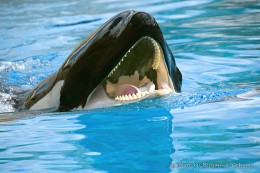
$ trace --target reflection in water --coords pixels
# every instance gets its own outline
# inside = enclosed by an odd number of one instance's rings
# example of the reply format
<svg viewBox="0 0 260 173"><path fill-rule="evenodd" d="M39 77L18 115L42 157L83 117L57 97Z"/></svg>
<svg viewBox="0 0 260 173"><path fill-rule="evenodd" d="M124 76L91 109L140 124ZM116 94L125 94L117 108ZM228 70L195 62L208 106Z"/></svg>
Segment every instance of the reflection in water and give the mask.
<svg viewBox="0 0 260 173"><path fill-rule="evenodd" d="M80 144L92 152L85 153L90 157L96 161L91 165L98 170L105 170L109 172L168 172L170 171L169 167L171 162L170 156L174 151L172 144L172 139L170 138L172 123L172 116L169 112L159 109L149 110L149 114L145 111L132 111L124 112L122 111L110 113L101 113L79 116L77 119L87 127L77 131L77 133L86 134L87 137L80 141Z"/></svg>
<svg viewBox="0 0 260 173"><path fill-rule="evenodd" d="M18 120L1 124L0 153L0 160L1 168L7 172L16 171L26 172L65 171L82 172L86 171L99 172L150 172L155 171L170 172L169 166L171 162L170 156L174 151L172 144L172 140L170 136L172 128L172 116L169 112L159 109L153 109L147 115L147 111L109 112L71 114L59 114L41 115L31 118Z"/></svg>

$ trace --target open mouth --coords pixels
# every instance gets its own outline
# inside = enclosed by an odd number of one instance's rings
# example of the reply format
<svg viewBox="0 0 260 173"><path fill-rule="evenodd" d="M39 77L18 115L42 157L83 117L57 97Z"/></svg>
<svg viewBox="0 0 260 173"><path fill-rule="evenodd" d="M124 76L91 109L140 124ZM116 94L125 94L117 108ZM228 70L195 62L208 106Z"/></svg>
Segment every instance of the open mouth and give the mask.
<svg viewBox="0 0 260 173"><path fill-rule="evenodd" d="M164 54L161 47L159 43L152 38L147 36L145 36L138 40L125 54L120 61L103 81L91 94L85 107L86 108L105 107L113 105L118 105L129 102L134 102L149 97L153 97L165 95L169 93L174 91L174 87L167 68L164 57Z"/></svg>
<svg viewBox="0 0 260 173"><path fill-rule="evenodd" d="M125 54L121 60L114 68L109 74L106 79L102 83L102 85L109 97L119 101L128 101L140 99L145 97L168 94L168 93L173 91L173 85L164 59L164 55L160 44L151 37L145 36L138 40Z"/></svg>

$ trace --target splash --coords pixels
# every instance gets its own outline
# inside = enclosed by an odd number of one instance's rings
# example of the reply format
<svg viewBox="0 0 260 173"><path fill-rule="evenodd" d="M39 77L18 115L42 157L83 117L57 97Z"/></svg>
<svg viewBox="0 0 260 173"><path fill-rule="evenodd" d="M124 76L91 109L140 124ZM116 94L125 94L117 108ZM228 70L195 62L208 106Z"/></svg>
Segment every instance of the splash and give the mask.
<svg viewBox="0 0 260 173"><path fill-rule="evenodd" d="M10 61L1 61L0 64L0 112L14 112L15 110L14 105L17 105L16 100L19 99L19 95L23 94L27 91L31 90L34 86L42 80L49 74L53 71L53 68L50 68L50 58L56 55L51 54L48 56L35 56L16 61L8 62Z"/></svg>
<svg viewBox="0 0 260 173"><path fill-rule="evenodd" d="M13 106L14 103L13 103L11 94L7 94L7 93L0 92L0 112L14 112L15 110Z"/></svg>

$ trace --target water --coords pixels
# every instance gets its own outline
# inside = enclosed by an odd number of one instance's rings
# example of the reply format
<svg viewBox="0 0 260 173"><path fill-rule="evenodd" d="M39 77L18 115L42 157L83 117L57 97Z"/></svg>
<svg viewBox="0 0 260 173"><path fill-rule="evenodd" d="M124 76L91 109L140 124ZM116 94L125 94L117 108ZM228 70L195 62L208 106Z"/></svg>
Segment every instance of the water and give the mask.
<svg viewBox="0 0 260 173"><path fill-rule="evenodd" d="M14 1L1 0L0 10L0 103L1 121L5 121L0 124L0 164L1 172L141 172L259 172L260 166L260 155L259 151L260 135L260 96L259 92L260 84L260 3L253 0L217 0L175 1L171 0L129 1L116 0L106 1L102 0L57 2L49 0L34 1L30 0ZM29 113L25 112L5 113L14 111L10 97L15 93L31 88L51 73L57 70L64 60L76 45L95 29L116 13L126 9L144 10L152 14L158 22L170 47L174 53L177 64L183 75L183 92L162 98L150 99L130 105L89 111L79 111L63 113L49 113L43 112Z"/></svg>

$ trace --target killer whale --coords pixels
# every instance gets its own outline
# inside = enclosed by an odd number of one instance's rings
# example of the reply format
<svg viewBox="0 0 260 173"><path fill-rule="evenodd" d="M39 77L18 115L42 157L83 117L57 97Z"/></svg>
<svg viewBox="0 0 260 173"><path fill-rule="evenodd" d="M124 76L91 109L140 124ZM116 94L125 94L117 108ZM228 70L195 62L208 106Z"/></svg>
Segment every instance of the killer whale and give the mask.
<svg viewBox="0 0 260 173"><path fill-rule="evenodd" d="M145 12L129 11L124 11L111 18L79 44L72 52L64 62L58 71L49 76L41 82L29 93L24 104L24 109L36 110L53 108L59 111L68 111L74 109L84 109L111 106L137 101L144 98L163 95L172 92L181 92L182 79L182 75L176 64L174 57L165 40L158 24L154 18L149 14Z"/></svg>

